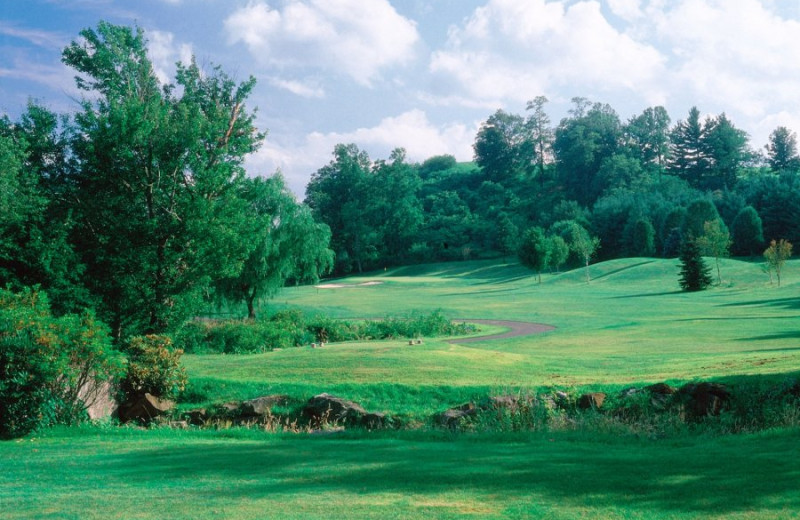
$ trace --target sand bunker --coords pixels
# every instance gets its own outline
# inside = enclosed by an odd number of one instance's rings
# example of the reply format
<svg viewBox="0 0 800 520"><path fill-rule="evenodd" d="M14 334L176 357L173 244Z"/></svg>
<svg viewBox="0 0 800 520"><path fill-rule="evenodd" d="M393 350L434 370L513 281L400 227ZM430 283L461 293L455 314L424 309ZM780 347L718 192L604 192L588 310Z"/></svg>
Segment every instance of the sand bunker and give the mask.
<svg viewBox="0 0 800 520"><path fill-rule="evenodd" d="M315 288L320 289L327 289L350 288L357 288L362 287L380 285L384 283L380 281L368 281L363 283L353 284L335 284L337 283L316 285Z"/></svg>

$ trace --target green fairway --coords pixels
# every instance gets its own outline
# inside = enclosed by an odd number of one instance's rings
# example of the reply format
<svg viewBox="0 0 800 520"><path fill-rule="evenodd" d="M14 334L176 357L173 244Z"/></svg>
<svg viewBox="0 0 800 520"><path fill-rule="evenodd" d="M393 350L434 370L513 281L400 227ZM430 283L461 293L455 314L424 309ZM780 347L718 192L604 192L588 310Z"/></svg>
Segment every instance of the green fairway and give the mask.
<svg viewBox="0 0 800 520"><path fill-rule="evenodd" d="M91 427L47 431L38 437L0 443L0 508L4 519L207 518L518 518L751 519L800 517L800 464L797 453L800 431L796 427L729 436L723 419L716 430L680 426L653 433L644 428L615 428L602 417L585 431L578 422L550 431L457 434L432 428L425 418L449 407L492 394L524 392L550 387L570 390L596 388L615 394L626 386L664 381L718 380L731 384L773 384L800 375L800 283L794 280L800 261L789 262L781 289L771 285L756 263L723 260L723 285L701 293L679 293L675 260L625 259L592 266L592 284L585 284L583 270L545 276L541 286L519 265L473 262L402 268L329 282L339 288L286 288L270 306L352 318L384 317L438 309L455 319L497 319L547 323L557 328L543 334L471 343L432 338L412 347L404 340L329 344L322 348L299 347L255 355L184 355L190 385L180 404L184 408L277 393L289 394L296 404L321 391L356 400L368 409L404 416L408 430L283 434L233 428L214 431ZM498 333L498 327L485 327L481 334Z"/></svg>
<svg viewBox="0 0 800 520"><path fill-rule="evenodd" d="M58 518L69 519L357 518L626 518L649 519L688 518L796 518L800 509L800 462L795 454L800 435L797 430L720 438L695 437L659 442L601 436L592 438L575 434L451 437L440 434L405 434L340 437L268 435L251 432L92 431L82 430L0 444L4 471L0 473L0 501L4 519Z"/></svg>
<svg viewBox="0 0 800 520"><path fill-rule="evenodd" d="M789 275L781 288L771 286L759 265L727 259L722 261L723 285L700 293L678 292L676 260L623 259L592 266L592 283L585 284L583 270L545 277L540 286L528 272L516 264L473 262L402 268L341 281L346 287L329 289L306 287L285 289L274 304L345 317L376 317L437 309L454 318L485 318L539 322L555 326L556 330L539 335L459 345L434 339L410 348L404 340L329 345L322 349L301 348L250 356L184 356L193 383L206 389L209 397L268 392L300 393L305 396L324 391L343 394L385 411L402 412L395 404L431 412L430 405L441 405L431 394L451 394L451 404L465 396L508 389L545 387L619 387L634 384L753 375L780 377L800 371L800 299L796 295L799 284ZM800 261L788 264L787 273L800 267ZM369 281L377 284L354 286Z"/></svg>

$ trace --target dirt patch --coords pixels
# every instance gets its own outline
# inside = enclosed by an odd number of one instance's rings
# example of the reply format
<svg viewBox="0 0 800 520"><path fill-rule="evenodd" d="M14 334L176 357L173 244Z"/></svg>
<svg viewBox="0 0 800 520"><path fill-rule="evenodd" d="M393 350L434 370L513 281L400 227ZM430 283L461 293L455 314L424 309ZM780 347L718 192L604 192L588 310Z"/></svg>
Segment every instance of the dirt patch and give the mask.
<svg viewBox="0 0 800 520"><path fill-rule="evenodd" d="M368 281L363 283L353 284L335 284L337 283L316 285L315 288L318 289L327 289L350 288L355 288L371 286L380 285L384 283L380 281Z"/></svg>
<svg viewBox="0 0 800 520"><path fill-rule="evenodd" d="M474 337L459 339L447 340L446 343L459 344L488 341L520 337L539 334L551 331L555 329L553 326L544 324L525 322L501 320L489 320L465 319L466 322L506 327L511 329L503 333Z"/></svg>

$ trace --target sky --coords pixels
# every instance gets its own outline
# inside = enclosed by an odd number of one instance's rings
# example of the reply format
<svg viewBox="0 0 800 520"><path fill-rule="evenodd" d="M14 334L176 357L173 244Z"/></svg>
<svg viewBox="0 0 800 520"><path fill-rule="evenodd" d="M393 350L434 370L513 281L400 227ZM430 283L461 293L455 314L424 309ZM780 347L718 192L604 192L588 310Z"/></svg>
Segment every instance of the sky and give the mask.
<svg viewBox="0 0 800 520"><path fill-rule="evenodd" d="M246 161L248 174L269 176L279 170L301 200L311 174L330 162L336 143L355 143L374 160L388 158L393 148L405 147L409 161L420 162L435 155L449 154L464 162L472 159L472 145L479 125L498 109L524 115L527 101L544 94L550 101L545 107L554 125L569 112L573 96L610 104L624 121L652 106L664 105L674 122L685 118L693 105L705 115L727 114L736 126L750 134L752 147L761 149L776 126L800 130L800 2L790 0L101 0L0 0L0 113L17 119L31 98L59 113L76 112L82 93L74 86L74 72L60 63L61 51L85 28L96 27L98 21L142 27L149 42L149 52L159 78L168 83L174 77L175 63L195 58L202 67L218 66L240 82L253 75L258 82L247 107L257 110L258 128L269 133L262 147Z"/></svg>

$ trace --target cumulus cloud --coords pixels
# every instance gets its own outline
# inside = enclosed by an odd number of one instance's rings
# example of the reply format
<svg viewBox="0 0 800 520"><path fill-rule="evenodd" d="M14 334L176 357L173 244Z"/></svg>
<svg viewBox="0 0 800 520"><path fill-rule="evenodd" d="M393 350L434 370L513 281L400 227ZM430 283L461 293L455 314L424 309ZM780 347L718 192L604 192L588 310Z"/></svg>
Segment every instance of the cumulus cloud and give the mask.
<svg viewBox="0 0 800 520"><path fill-rule="evenodd" d="M171 82L174 75L175 65L178 61L188 64L192 58L192 48L190 44L184 43L177 43L174 36L171 32L167 32L155 30L147 31L149 57L153 63L155 73L161 83L167 83Z"/></svg>
<svg viewBox="0 0 800 520"><path fill-rule="evenodd" d="M249 159L247 167L252 174L270 174L280 169L292 190L299 195L303 194L311 174L330 161L335 145L341 143L354 143L369 153L372 159L387 158L392 150L399 147L406 148L408 161L422 161L434 155L450 154L463 161L472 159L472 143L478 128L478 121L471 126L460 123L437 125L432 123L425 112L414 108L397 116L383 118L377 125L367 128L359 128L349 132L309 133L300 144L286 145L268 140L260 150Z"/></svg>
<svg viewBox="0 0 800 520"><path fill-rule="evenodd" d="M625 90L649 101L657 101L664 97L658 83L664 69L664 57L653 45L638 40L612 26L602 12L600 3L596 1L583 1L572 4L542 0L517 1L511 0L490 0L486 5L476 9L464 24L451 27L446 47L432 54L430 68L434 74L453 79L472 97L484 99L502 99L521 102L540 94L571 91L572 95L603 90ZM635 1L626 6L619 2L616 7L631 14Z"/></svg>
<svg viewBox="0 0 800 520"><path fill-rule="evenodd" d="M309 98L325 98L325 90L315 82L305 82L293 80L286 80L275 78L268 80L272 85L302 97Z"/></svg>
<svg viewBox="0 0 800 520"><path fill-rule="evenodd" d="M362 85L371 85L387 67L406 64L412 60L419 37L415 23L400 15L387 0L292 0L279 9L274 9L262 1L254 1L232 13L225 21L225 28L230 43L243 43L255 59L267 65L288 69L309 67L344 73Z"/></svg>

